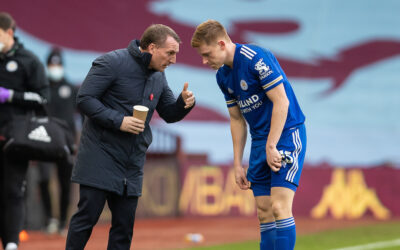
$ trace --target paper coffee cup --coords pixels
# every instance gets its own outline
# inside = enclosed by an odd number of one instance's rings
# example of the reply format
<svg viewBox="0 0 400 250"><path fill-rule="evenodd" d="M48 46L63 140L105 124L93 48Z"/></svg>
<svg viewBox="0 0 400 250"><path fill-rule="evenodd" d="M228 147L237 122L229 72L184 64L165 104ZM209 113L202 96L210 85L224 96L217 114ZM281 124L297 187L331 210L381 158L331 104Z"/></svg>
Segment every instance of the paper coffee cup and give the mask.
<svg viewBox="0 0 400 250"><path fill-rule="evenodd" d="M134 107L133 105L133 117L134 117L141 120L146 121L147 114L149 110L146 106L139 105L135 105Z"/></svg>

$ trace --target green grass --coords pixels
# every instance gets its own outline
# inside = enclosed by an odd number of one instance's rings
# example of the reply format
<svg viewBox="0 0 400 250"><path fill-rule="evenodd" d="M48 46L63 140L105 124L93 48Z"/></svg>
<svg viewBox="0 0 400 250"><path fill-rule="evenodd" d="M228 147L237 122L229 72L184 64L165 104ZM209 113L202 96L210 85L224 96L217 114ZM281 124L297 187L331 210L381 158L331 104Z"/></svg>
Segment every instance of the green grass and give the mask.
<svg viewBox="0 0 400 250"><path fill-rule="evenodd" d="M398 239L400 239L400 222L391 222L393 223L380 224L369 226L360 227L337 230L327 231L313 234L298 236L296 243L296 250L320 250L354 246L359 245L382 241L388 241ZM227 244L209 247L201 247L189 248L185 250L246 250L259 249L259 242L255 241ZM400 249L400 246L393 246L395 247L380 248L378 249L389 250Z"/></svg>

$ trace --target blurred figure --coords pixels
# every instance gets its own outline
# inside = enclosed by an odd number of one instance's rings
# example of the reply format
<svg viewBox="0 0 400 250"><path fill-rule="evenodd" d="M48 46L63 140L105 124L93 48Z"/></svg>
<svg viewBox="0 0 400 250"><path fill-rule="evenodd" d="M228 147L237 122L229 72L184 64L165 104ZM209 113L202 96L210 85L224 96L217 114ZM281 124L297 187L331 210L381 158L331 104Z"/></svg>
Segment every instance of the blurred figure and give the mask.
<svg viewBox="0 0 400 250"><path fill-rule="evenodd" d="M24 115L33 111L33 110L40 111L48 96L48 82L45 75L44 67L37 57L31 52L25 49L14 35L16 24L12 17L7 13L1 12L0 15L0 120L0 129L15 115ZM26 187L26 176L28 164L28 160L22 158L17 159L8 157L0 150L0 228L0 235L3 245L6 250L13 250L18 249L19 239L19 234L22 228L25 218L25 205L24 196Z"/></svg>
<svg viewBox="0 0 400 250"><path fill-rule="evenodd" d="M40 178L39 186L45 215L45 232L52 234L57 232L62 233L65 227L70 200L70 180L72 169L72 161L61 161L56 163L42 162L38 163ZM50 100L47 106L47 110L50 116L59 118L67 122L76 139L76 130L74 116L76 109L75 101L78 88L65 80L64 73L63 60L61 52L59 48L53 48L47 59L48 78L50 85ZM60 192L59 201L59 219L56 219L53 213L49 184L52 171L54 165L56 166Z"/></svg>

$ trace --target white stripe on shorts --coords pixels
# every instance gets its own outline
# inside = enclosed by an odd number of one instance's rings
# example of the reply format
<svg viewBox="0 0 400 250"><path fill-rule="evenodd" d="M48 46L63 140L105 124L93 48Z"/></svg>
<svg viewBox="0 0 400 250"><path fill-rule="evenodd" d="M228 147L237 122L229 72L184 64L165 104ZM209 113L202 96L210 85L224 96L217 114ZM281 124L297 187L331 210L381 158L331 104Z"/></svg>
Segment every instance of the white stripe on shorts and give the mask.
<svg viewBox="0 0 400 250"><path fill-rule="evenodd" d="M295 144L295 149L293 153L293 164L292 166L288 172L286 178L287 181L292 182L293 182L295 176L297 172L299 167L298 164L298 158L300 151L301 153L302 146L299 134L299 130L297 128L292 134L293 140L294 146Z"/></svg>
<svg viewBox="0 0 400 250"><path fill-rule="evenodd" d="M296 174L299 168L298 161L299 155L302 149L302 146L299 134L299 130L297 128L294 134L293 137L294 142L298 142L296 144L296 146L297 144L295 152L296 150L295 164L295 168L293 168L292 173L290 179L292 183Z"/></svg>

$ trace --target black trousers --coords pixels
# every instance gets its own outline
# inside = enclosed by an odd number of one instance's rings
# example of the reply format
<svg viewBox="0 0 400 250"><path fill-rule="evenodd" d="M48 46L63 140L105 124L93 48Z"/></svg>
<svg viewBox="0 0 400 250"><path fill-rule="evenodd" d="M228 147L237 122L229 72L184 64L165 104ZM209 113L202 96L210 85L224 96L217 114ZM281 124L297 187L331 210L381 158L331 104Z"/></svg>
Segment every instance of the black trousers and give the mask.
<svg viewBox="0 0 400 250"><path fill-rule="evenodd" d="M104 207L106 200L111 211L112 217L111 228L109 232L108 246L107 250L129 250L132 241L133 229L135 218L135 214L138 201L138 197L133 197L121 196L114 193L91 187L80 185L80 198L78 204L78 210L72 217L70 222L66 244L66 250L83 250L90 237L92 230L99 218Z"/></svg>
<svg viewBox="0 0 400 250"><path fill-rule="evenodd" d="M22 229L25 219L25 201L26 179L26 175L29 161L21 159L7 159L4 154L0 151L0 236L2 239L3 247L9 242L19 243L19 234Z"/></svg>
<svg viewBox="0 0 400 250"><path fill-rule="evenodd" d="M70 162L66 161L60 161L55 163L43 162L38 162L38 166L40 175L40 180L39 184L41 196L42 203L44 210L46 218L46 224L49 223L49 220L54 217L52 213L51 199L50 195L49 186L51 170L55 165L57 168L57 175L61 194L59 202L60 204L60 230L65 226L70 200L70 194L71 184L70 180L73 166Z"/></svg>

